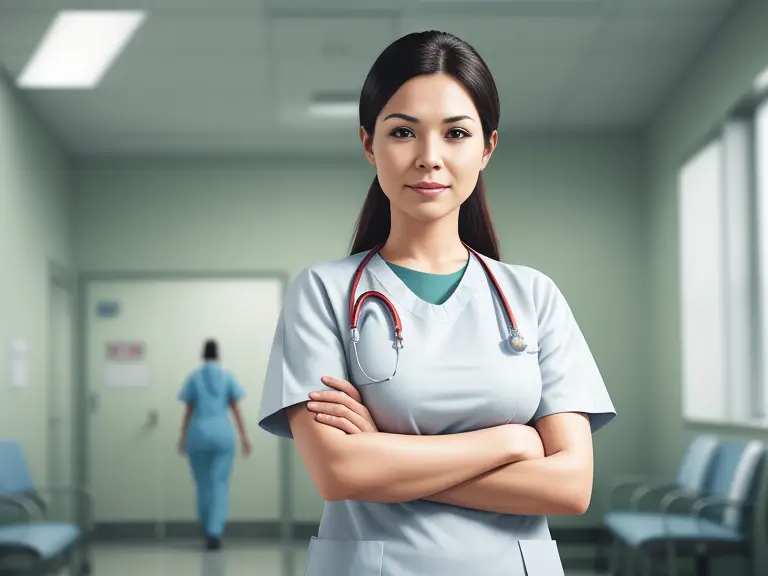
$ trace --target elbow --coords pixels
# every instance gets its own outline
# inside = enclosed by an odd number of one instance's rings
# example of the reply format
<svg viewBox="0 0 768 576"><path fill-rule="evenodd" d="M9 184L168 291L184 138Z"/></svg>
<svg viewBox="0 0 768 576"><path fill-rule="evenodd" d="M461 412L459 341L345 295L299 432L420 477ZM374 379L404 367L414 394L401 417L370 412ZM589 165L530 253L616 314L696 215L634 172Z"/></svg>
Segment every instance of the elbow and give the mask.
<svg viewBox="0 0 768 576"><path fill-rule="evenodd" d="M570 496L566 502L564 502L564 515L583 515L588 511L591 500L591 491L582 490Z"/></svg>
<svg viewBox="0 0 768 576"><path fill-rule="evenodd" d="M564 493L565 497L563 503L565 515L584 515L588 510L591 502L592 488L592 476L589 472L578 471L577 476L571 484L572 489Z"/></svg>
<svg viewBox="0 0 768 576"><path fill-rule="evenodd" d="M353 493L351 479L345 472L345 468L334 462L326 465L315 480L315 483L319 493L323 500L331 502L353 499Z"/></svg>

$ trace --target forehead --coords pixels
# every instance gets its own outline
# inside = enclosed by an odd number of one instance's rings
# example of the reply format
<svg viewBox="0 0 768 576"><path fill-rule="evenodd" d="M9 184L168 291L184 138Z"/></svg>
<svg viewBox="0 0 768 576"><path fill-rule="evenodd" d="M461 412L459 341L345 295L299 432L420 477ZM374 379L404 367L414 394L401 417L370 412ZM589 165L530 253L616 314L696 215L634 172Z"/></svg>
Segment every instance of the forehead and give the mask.
<svg viewBox="0 0 768 576"><path fill-rule="evenodd" d="M462 84L450 76L443 74L417 76L407 82L395 93L382 110L381 118L391 113L401 113L411 115L423 120L434 118L440 119L451 116L468 115L476 119L477 112L471 97Z"/></svg>

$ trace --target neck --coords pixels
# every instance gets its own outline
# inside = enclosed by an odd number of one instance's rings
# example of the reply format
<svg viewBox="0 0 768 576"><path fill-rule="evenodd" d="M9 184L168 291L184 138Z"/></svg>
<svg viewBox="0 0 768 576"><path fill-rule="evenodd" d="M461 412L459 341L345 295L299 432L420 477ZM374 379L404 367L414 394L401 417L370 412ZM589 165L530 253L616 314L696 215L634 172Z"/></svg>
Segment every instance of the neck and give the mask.
<svg viewBox="0 0 768 576"><path fill-rule="evenodd" d="M427 222L412 219L405 215L393 213L390 232L387 240L381 251L381 257L392 263L422 271L439 273L452 272L464 265L468 258L468 251L461 241L458 230L458 210L438 220Z"/></svg>

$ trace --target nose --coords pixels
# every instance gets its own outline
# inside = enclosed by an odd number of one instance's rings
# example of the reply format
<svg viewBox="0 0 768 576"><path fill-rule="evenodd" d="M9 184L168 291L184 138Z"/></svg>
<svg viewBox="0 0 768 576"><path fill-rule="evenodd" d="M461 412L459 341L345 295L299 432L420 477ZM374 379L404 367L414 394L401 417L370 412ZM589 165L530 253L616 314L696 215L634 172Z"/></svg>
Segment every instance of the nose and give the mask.
<svg viewBox="0 0 768 576"><path fill-rule="evenodd" d="M416 164L419 169L426 170L440 170L443 166L443 162L440 147L440 143L434 138L427 138L422 141L416 161Z"/></svg>

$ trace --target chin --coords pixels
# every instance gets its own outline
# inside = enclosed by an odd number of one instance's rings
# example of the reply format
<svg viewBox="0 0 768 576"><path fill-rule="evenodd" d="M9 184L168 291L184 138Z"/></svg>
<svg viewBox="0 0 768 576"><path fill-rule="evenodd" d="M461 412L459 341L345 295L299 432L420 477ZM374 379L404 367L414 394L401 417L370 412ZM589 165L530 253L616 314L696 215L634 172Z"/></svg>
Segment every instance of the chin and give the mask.
<svg viewBox="0 0 768 576"><path fill-rule="evenodd" d="M424 204L420 206L410 207L405 212L410 217L415 220L426 222L436 221L446 217L453 213L458 207L454 208L450 207L441 206L434 204Z"/></svg>

